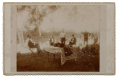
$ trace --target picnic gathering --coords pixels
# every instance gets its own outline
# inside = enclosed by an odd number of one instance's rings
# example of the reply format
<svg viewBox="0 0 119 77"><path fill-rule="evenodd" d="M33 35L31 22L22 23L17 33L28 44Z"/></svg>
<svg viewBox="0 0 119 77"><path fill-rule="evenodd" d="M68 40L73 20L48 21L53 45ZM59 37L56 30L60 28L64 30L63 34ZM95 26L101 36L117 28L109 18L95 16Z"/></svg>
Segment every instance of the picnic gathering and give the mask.
<svg viewBox="0 0 119 77"><path fill-rule="evenodd" d="M67 43L66 42L66 34L63 29L62 31L59 36L60 36L60 38L59 42L56 42L55 38L54 38L52 34L51 37L49 39L49 45L55 48L56 47L63 48L66 56L68 55L68 56L72 54L71 50L69 49L72 47L76 47L77 40L75 36L74 35L73 33L72 36L71 40ZM27 34L28 42L28 46L31 51L32 51L31 48L37 48L37 52L40 52L41 51L40 46L39 44L34 42L29 34L28 36ZM84 35L84 44L87 48L88 46L88 36L92 35L91 34L87 32L83 32L82 34ZM96 45L98 41L98 37L96 35L95 37L93 36L94 43L92 45L96 46L94 45ZM79 46L78 46L79 48L81 47ZM92 53L92 52L93 51L89 52Z"/></svg>
<svg viewBox="0 0 119 77"><path fill-rule="evenodd" d="M78 35L74 33L69 33L69 34L63 29L62 29L59 34L55 35L51 34L51 35L47 37L45 36L38 37L37 35L35 39L33 38L36 36L30 35L31 34L26 35L25 45L24 45L20 48L18 42L18 46L17 51L20 51L17 53L18 61L17 59L18 65L18 71L23 70L23 69L22 68L29 65L30 66L32 65L28 64L27 63L32 63L36 65L36 64L37 63L37 65L41 65L42 66L36 66L43 69L39 69L35 67L24 69L25 70L26 70L30 69L32 72L32 68L36 68L36 70L50 70L52 69L48 69L52 63L52 61L55 66L51 66L56 68L52 70L57 70L57 69L66 71L68 67L69 66L65 66L70 63L67 62L71 62L70 64L75 65L73 63L75 62L76 64L79 68L77 70L83 71L91 69L94 71L99 70L99 50L100 46L99 41L99 35L96 33L87 32L87 31L82 32ZM25 64L20 61L24 61L24 59L26 63ZM42 62L46 65L48 66L43 66ZM71 70L75 70L77 69L72 67L73 69ZM28 53L24 54L22 54L26 52L29 51ZM80 62L81 64L81 66L85 66L84 67L80 67ZM38 59L40 60L35 60ZM46 61L48 62L43 62ZM44 43L43 41L44 39ZM58 65L57 63L58 61ZM20 39L19 40L20 42ZM38 63L37 62L40 62Z"/></svg>
<svg viewBox="0 0 119 77"><path fill-rule="evenodd" d="M38 56L35 58L40 58L40 56L42 60L47 61L50 66L50 63L49 62L53 62L50 60L54 60L54 65L57 59L58 61L60 58L60 62L59 65L64 66L65 66L65 63L66 65L68 61L75 60L71 63L77 62L80 58L80 61L83 61L85 64L85 60L87 60L89 57L89 62L90 63L86 63L88 64L92 63L92 60L94 60L94 59L90 59L91 58L92 58L92 57L96 59L93 63L97 62L96 65L98 62L97 58L99 58L99 38L97 34L95 32L95 34L88 32L84 31L86 32L81 32L79 36L79 37L75 34L70 34L70 36L66 33L64 29L59 33L59 36L56 36L50 35L48 39L42 38L42 39L37 38L40 40L38 41L42 40L41 41L42 42L43 39L46 39L44 40L47 42L42 43L38 43L40 42L35 41L34 40L34 36L28 35L26 37L26 41L25 41L26 43L25 44L27 45L25 49L24 50L22 48L24 47L20 48L23 50L20 51L25 52L29 50L31 54L31 56L29 55L30 58L34 60L32 55L37 54L34 56ZM21 55L18 54L18 61L19 63L19 59ZM34 52L34 49L36 49L36 52ZM46 55L42 57L41 56L41 55ZM44 57L45 59L42 58ZM45 68L47 67L42 67ZM62 70L61 67L60 69ZM87 59L85 59L86 57ZM58 38L60 39L57 39Z"/></svg>
<svg viewBox="0 0 119 77"><path fill-rule="evenodd" d="M34 6L36 5L28 6L22 6L22 5L17 7L17 50L16 48L17 54L17 71L99 71L99 67L100 49L100 28L98 22L99 24L99 14L98 12L99 10L97 6L70 6L52 5L40 6L42 5ZM93 8L96 11L92 11ZM83 9L86 8L90 10Z"/></svg>

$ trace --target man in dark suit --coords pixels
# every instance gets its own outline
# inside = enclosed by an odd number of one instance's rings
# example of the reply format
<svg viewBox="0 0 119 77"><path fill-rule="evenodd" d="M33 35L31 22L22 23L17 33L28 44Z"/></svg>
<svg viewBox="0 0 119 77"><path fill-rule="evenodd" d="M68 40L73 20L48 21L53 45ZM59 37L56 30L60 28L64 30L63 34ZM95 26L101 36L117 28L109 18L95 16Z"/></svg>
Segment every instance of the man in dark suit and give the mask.
<svg viewBox="0 0 119 77"><path fill-rule="evenodd" d="M82 32L82 33L84 36L84 45L86 45L87 47L88 43L88 36L90 36L92 34L88 32Z"/></svg>
<svg viewBox="0 0 119 77"><path fill-rule="evenodd" d="M76 45L76 39L73 34L71 40L69 43L69 45L70 45L73 46L71 45Z"/></svg>

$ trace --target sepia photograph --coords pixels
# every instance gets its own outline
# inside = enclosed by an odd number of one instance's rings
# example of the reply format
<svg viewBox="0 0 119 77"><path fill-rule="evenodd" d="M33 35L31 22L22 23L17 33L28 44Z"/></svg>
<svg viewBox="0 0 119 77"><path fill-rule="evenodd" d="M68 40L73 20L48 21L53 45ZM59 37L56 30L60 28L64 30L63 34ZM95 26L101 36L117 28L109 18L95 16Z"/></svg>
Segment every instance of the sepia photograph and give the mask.
<svg viewBox="0 0 119 77"><path fill-rule="evenodd" d="M10 75L10 74L14 75L21 74L53 74L68 74L66 75L75 74L77 75L82 74L109 74L114 75L115 73L115 3L11 3L7 2L9 3L4 3L4 49L3 53L4 53L3 59L4 57L4 63L3 64L4 66L3 71L4 69L4 74Z"/></svg>
<svg viewBox="0 0 119 77"><path fill-rule="evenodd" d="M99 25L100 17L100 6L94 6L88 5L84 6L80 5L17 5L17 17L16 15L17 23L17 71L85 71L90 72L94 71L98 72L99 70L100 46L100 28L99 30L100 24Z"/></svg>

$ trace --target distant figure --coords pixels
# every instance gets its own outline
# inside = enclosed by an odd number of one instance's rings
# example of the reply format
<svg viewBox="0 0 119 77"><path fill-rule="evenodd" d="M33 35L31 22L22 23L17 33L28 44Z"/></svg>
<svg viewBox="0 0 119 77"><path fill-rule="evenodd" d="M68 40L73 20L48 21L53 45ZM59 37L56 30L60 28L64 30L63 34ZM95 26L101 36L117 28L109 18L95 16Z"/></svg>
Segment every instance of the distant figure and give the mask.
<svg viewBox="0 0 119 77"><path fill-rule="evenodd" d="M90 33L86 32L82 32L82 33L84 36L84 45L89 45L88 44L88 35L92 35ZM85 44L85 43L86 43L87 44Z"/></svg>
<svg viewBox="0 0 119 77"><path fill-rule="evenodd" d="M60 33L61 43L61 44L65 45L66 37L66 32L65 34L64 30Z"/></svg>
<svg viewBox="0 0 119 77"><path fill-rule="evenodd" d="M95 33L94 40L94 45L96 45L98 41L97 33L96 35Z"/></svg>
<svg viewBox="0 0 119 77"><path fill-rule="evenodd" d="M33 52L31 49L32 48L37 48L37 52L40 52L40 48L39 44L37 44L32 40L30 35L27 35L28 41L28 45L29 49Z"/></svg>
<svg viewBox="0 0 119 77"><path fill-rule="evenodd" d="M49 40L50 45L53 46L55 42L54 37L52 35L51 38Z"/></svg>
<svg viewBox="0 0 119 77"><path fill-rule="evenodd" d="M94 33L92 33L91 36L92 39L94 39Z"/></svg>
<svg viewBox="0 0 119 77"><path fill-rule="evenodd" d="M70 46L75 45L76 45L76 39L73 34L71 40L69 43Z"/></svg>

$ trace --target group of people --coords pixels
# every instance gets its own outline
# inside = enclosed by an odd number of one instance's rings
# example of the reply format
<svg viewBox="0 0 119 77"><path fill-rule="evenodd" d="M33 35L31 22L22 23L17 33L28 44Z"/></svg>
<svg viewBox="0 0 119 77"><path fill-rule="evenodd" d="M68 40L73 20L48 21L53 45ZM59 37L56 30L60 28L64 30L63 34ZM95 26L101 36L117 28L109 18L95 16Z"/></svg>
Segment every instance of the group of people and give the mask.
<svg viewBox="0 0 119 77"><path fill-rule="evenodd" d="M88 40L89 36L91 36L94 42L93 44L94 44L95 46L98 41L98 39L97 34L92 34L88 32L84 31L86 32L82 32L82 33L84 36L84 45L88 45L88 42L89 38Z"/></svg>
<svg viewBox="0 0 119 77"><path fill-rule="evenodd" d="M65 34L64 29L60 34L60 42L61 42L60 45L61 46L65 46L66 36L66 32ZM73 34L71 39L69 43L70 47L71 46L76 44L76 39L74 35L75 34ZM50 45L53 46L57 44L60 44L58 43L56 43L54 37L52 35L51 38L49 40Z"/></svg>
<svg viewBox="0 0 119 77"><path fill-rule="evenodd" d="M52 46L60 46L58 47L62 46L60 47L65 47L66 43L65 45L66 38L66 34L63 29L62 32L60 34L60 44L58 41L56 44L55 39L52 35L51 38L49 40L49 44ZM27 36L28 40L28 45L29 49L32 48L37 48L38 52L40 51L40 47L38 43L33 42L33 40L32 40L30 35ZM71 46L76 45L77 40L75 36L74 35L73 33L72 36L71 40L70 40L68 45ZM89 36L92 34L87 32L82 32L82 33L84 36L84 44L88 45L88 36ZM98 37L94 37L94 44L96 44L98 40Z"/></svg>
<svg viewBox="0 0 119 77"><path fill-rule="evenodd" d="M89 36L93 36L92 37L94 41L93 45L94 44L95 46L98 41L97 33L96 35L95 35L85 31L86 32L81 32L82 35L83 33L84 39L83 44L87 46L88 44L88 42L89 38L88 40ZM60 34L60 40L61 44L65 45L66 37L66 32L65 34L64 29ZM74 35L73 33L72 36L71 40L70 40L68 45L70 46L75 45L76 45L77 40L75 36ZM51 36L51 38L49 40L50 45L54 45L55 44L55 40L53 36Z"/></svg>

